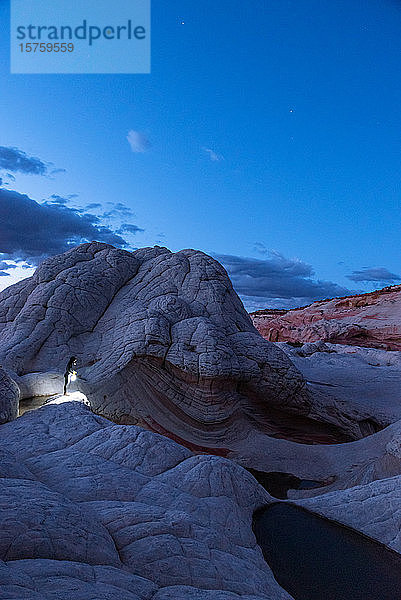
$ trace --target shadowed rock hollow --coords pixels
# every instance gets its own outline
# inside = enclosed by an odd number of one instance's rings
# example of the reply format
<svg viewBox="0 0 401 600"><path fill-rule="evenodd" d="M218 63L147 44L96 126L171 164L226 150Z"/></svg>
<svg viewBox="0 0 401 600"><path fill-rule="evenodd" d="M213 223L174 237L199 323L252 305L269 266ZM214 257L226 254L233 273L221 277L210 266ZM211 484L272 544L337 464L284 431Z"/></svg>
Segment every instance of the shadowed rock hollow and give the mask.
<svg viewBox="0 0 401 600"><path fill-rule="evenodd" d="M325 403L312 397L301 374L281 350L263 339L255 329L222 266L212 258L198 251L186 250L176 253L160 247L140 249L132 253L94 242L79 246L64 254L44 260L33 276L5 290L0 296L0 360L13 375L26 396L54 393L61 390L61 378L70 355L78 356L79 374L78 388L86 394L94 411L121 423L138 424L184 441L189 447L213 449L222 454L228 453L233 440L244 439L249 431L256 428L270 435L303 441L342 441L360 436L359 427L332 403Z"/></svg>

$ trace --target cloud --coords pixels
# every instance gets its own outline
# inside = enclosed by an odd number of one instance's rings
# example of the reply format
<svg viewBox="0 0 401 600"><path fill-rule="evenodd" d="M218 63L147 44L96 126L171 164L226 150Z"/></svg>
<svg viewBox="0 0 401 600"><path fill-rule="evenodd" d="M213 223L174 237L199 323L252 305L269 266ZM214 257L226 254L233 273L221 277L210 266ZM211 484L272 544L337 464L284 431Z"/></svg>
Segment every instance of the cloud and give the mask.
<svg viewBox="0 0 401 600"><path fill-rule="evenodd" d="M307 304L314 301L333 297L349 295L353 292L333 282L314 279L314 271L312 266L298 259L287 259L279 253L270 251L269 257L264 260L230 255L217 255L216 257L227 270L231 278L233 285L237 292L243 299L248 308L252 309L269 307L276 308L290 308Z"/></svg>
<svg viewBox="0 0 401 600"><path fill-rule="evenodd" d="M143 153L147 151L151 146L150 142L145 134L139 131L129 130L127 137L128 143L130 144L131 150L135 153Z"/></svg>
<svg viewBox="0 0 401 600"><path fill-rule="evenodd" d="M123 237L112 229L103 225L100 219L96 215L63 205L59 203L49 203L39 204L27 196L5 189L0 189L0 252L2 259L17 260L24 260L33 265L38 264L44 257L64 252L74 245L88 241L95 240L111 244L122 248L130 246Z"/></svg>
<svg viewBox="0 0 401 600"><path fill-rule="evenodd" d="M140 228L134 224L128 223L123 223L119 229L116 233L121 234L128 233L135 234L139 232L143 232L145 230Z"/></svg>
<svg viewBox="0 0 401 600"><path fill-rule="evenodd" d="M21 150L15 147L10 147L0 146L0 170L4 170L8 171L6 174L10 181L15 181L15 176L11 173L21 173L27 175L39 175L53 178L52 176L58 173L63 173L67 171L65 169L53 168L55 166L51 163L47 163L36 157L29 156ZM9 185L0 178L0 185Z"/></svg>
<svg viewBox="0 0 401 600"><path fill-rule="evenodd" d="M133 211L128 207L124 204L120 202L107 202L107 204L112 206L112 209L102 215L102 218L108 219L109 218L126 218L134 216Z"/></svg>
<svg viewBox="0 0 401 600"><path fill-rule="evenodd" d="M48 199L50 200L44 203L47 204L54 204L65 205L69 202L69 198L62 197L56 194L54 194Z"/></svg>
<svg viewBox="0 0 401 600"><path fill-rule="evenodd" d="M0 277L9 276L10 276L10 273L4 272L5 271L0 271Z"/></svg>
<svg viewBox="0 0 401 600"><path fill-rule="evenodd" d="M376 282L385 284L394 282L401 281L401 276L390 272L389 270L383 267L363 267L362 270L355 270L349 275L347 275L347 278L355 282Z"/></svg>
<svg viewBox="0 0 401 600"><path fill-rule="evenodd" d="M8 171L34 175L46 175L48 172L48 165L38 158L29 156L24 152L14 147L8 147L0 146L0 168Z"/></svg>
<svg viewBox="0 0 401 600"><path fill-rule="evenodd" d="M269 252L269 251L265 245L266 244L264 244L260 242L255 242L253 250L258 253L263 255L267 255Z"/></svg>
<svg viewBox="0 0 401 600"><path fill-rule="evenodd" d="M210 155L209 156L209 157L211 161L215 162L219 162L224 160L224 158L223 156L218 154L213 150L209 148L203 147L202 150Z"/></svg>
<svg viewBox="0 0 401 600"><path fill-rule="evenodd" d="M6 262L0 260L0 270L4 271L5 270L10 269L14 269L18 267L14 264L10 263L10 264Z"/></svg>

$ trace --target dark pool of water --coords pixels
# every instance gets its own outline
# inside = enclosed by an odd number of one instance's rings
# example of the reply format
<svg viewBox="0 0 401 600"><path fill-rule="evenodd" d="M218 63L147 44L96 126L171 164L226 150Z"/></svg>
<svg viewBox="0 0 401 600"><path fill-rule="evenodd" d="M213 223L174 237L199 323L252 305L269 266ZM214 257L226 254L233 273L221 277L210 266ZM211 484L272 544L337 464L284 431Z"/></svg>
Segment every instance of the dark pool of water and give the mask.
<svg viewBox="0 0 401 600"><path fill-rule="evenodd" d="M257 511L254 515L253 529L266 561L271 568L278 583L292 595L295 600L401 600L401 556L378 543L352 530L295 506L283 503L277 503Z"/></svg>

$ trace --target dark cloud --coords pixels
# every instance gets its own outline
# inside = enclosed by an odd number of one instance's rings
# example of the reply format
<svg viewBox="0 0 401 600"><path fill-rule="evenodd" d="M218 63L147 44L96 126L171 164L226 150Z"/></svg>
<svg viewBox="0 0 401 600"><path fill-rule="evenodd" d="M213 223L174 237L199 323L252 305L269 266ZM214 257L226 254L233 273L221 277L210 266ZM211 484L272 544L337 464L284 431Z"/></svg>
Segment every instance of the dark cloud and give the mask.
<svg viewBox="0 0 401 600"><path fill-rule="evenodd" d="M49 202L51 204L55 204L64 205L68 204L69 200L69 198L67 198L60 196L56 194L54 194L50 197Z"/></svg>
<svg viewBox="0 0 401 600"><path fill-rule="evenodd" d="M44 257L64 252L74 245L88 241L95 240L111 244L118 247L129 247L127 241L119 234L110 228L103 225L99 218L95 215L57 203L39 204L27 196L10 190L0 189L0 253L3 259L24 260L31 264L38 264Z"/></svg>
<svg viewBox="0 0 401 600"><path fill-rule="evenodd" d="M29 156L24 152L14 147L8 147L0 146L0 169L2 169L13 172L18 172L26 174L39 175L48 175L48 165L38 158Z"/></svg>
<svg viewBox="0 0 401 600"><path fill-rule="evenodd" d="M265 245L266 244L264 244L260 242L255 242L253 250L259 254L266 255L270 252L268 250Z"/></svg>
<svg viewBox="0 0 401 600"><path fill-rule="evenodd" d="M102 215L102 218L108 219L109 218L128 218L134 216L132 210L124 204L120 202L115 203L113 202L107 202L107 204L112 206L112 209Z"/></svg>
<svg viewBox="0 0 401 600"><path fill-rule="evenodd" d="M221 255L215 256L226 268L231 278L234 287L248 306L261 308L265 307L288 308L308 304L316 300L348 295L351 291L333 282L313 279L314 271L311 266L297 259L288 259L276 252L269 252L269 258L263 260L229 255Z"/></svg>
<svg viewBox="0 0 401 600"><path fill-rule="evenodd" d="M57 194L52 194L49 198L49 199L41 203L47 205L52 205L56 204L60 205L64 205L64 206L70 203L72 199L78 198L77 194L71 194L65 197ZM75 211L83 213L87 209L80 209L74 208Z"/></svg>
<svg viewBox="0 0 401 600"><path fill-rule="evenodd" d="M121 234L128 233L135 234L139 232L143 232L145 230L140 228L134 224L128 223L123 223L117 231L116 233Z"/></svg>
<svg viewBox="0 0 401 600"><path fill-rule="evenodd" d="M9 264L1 260L0 261L0 270L15 269L16 267L16 265L14 264Z"/></svg>
<svg viewBox="0 0 401 600"><path fill-rule="evenodd" d="M155 243L158 244L165 244L166 240L166 234L162 232L161 232L156 235Z"/></svg>
<svg viewBox="0 0 401 600"><path fill-rule="evenodd" d="M346 275L348 279L355 282L370 282L383 283L383 284L396 282L401 280L401 276L390 272L389 270L383 267L363 267L362 270L354 270L350 275Z"/></svg>
<svg viewBox="0 0 401 600"><path fill-rule="evenodd" d="M89 204L85 207L87 211L88 210L92 210L97 209L102 207L103 206L99 203L93 203Z"/></svg>

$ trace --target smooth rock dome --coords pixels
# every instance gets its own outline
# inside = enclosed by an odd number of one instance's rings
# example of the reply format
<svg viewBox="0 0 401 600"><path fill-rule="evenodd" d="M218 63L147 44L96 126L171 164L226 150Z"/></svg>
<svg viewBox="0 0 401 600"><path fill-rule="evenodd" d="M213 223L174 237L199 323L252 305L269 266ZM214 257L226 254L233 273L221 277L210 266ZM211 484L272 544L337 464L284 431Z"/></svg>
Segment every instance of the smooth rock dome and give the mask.
<svg viewBox="0 0 401 600"><path fill-rule="evenodd" d="M64 254L47 259L38 268L34 276L6 289L0 296L0 360L15 375L25 394L38 395L53 382L53 393L59 392L60 378L71 355L78 358L78 389L85 393L94 411L120 423L137 424L168 435L194 448L211 448L223 455L230 450L232 440L244 439L249 431L256 428L270 435L295 439L302 435L338 441L358 438L360 434L357 424L334 405L316 401L311 395L301 374L282 351L259 335L237 295L224 268L215 260L199 251L185 250L175 253L160 247L144 248L131 253L102 243L92 242L74 248Z"/></svg>

